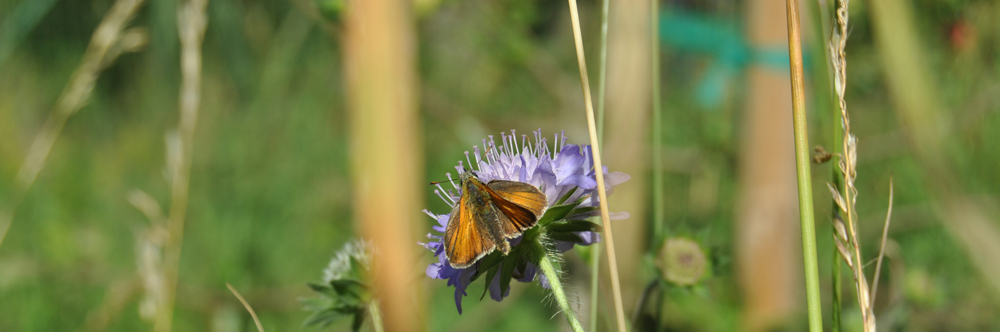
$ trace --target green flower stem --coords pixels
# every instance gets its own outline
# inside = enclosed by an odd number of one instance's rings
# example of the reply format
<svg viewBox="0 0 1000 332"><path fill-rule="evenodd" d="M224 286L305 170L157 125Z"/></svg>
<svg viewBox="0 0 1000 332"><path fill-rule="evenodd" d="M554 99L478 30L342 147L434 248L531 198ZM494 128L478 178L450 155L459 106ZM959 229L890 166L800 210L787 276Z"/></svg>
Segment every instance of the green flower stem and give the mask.
<svg viewBox="0 0 1000 332"><path fill-rule="evenodd" d="M790 69L793 110L794 138L801 228L807 299L807 308L810 332L823 332L815 230L808 139L804 90L804 79L798 1L794 0L786 0L789 44Z"/></svg>
<svg viewBox="0 0 1000 332"><path fill-rule="evenodd" d="M833 295L831 331L834 332L841 332L842 285L842 274L841 270L842 266L841 258L837 249L835 247L832 251L832 276L833 280L832 291ZM837 230L834 229L834 235Z"/></svg>
<svg viewBox="0 0 1000 332"><path fill-rule="evenodd" d="M553 294L557 302L564 314L570 326L574 332L580 332L584 331L575 313L570 306L567 298L565 294L557 271L552 263L552 255L544 255L539 263L539 267L548 280Z"/></svg>
<svg viewBox="0 0 1000 332"><path fill-rule="evenodd" d="M663 154L662 141L662 121L660 67L659 31L658 27L659 17L659 0L652 0L651 5L651 62L652 80L651 84L652 96L652 148L653 166L652 170L653 206L653 244L661 244L664 238L664 231L665 213L663 204L664 200L664 191L662 167Z"/></svg>
<svg viewBox="0 0 1000 332"><path fill-rule="evenodd" d="M591 297L589 320L590 331L597 331L598 315L599 290L600 266L601 245L596 244L591 246L591 255L590 259L591 277L590 291Z"/></svg>
<svg viewBox="0 0 1000 332"><path fill-rule="evenodd" d="M841 332L842 300L842 289L843 285L842 276L842 268L843 262L838 251L836 241L831 241L832 261L832 268L831 268L833 288L832 319L831 332ZM837 102L830 102L833 104L830 123L833 130L833 134L831 147L833 155L839 155L842 153L843 129L841 125L841 117L840 104ZM830 162L831 166L832 180L833 186L842 192L842 176L836 164L831 160ZM835 200L831 204L832 217L835 217L840 211ZM831 225L832 234L838 234L835 226Z"/></svg>
<svg viewBox="0 0 1000 332"><path fill-rule="evenodd" d="M606 88L607 45L608 16L610 0L602 0L600 51L597 98L597 125L598 139L602 147L604 143L605 94ZM598 320L598 304L600 297L599 289L600 275L600 258L602 245L591 245L590 271L591 275L590 293L591 297L589 319L590 331L596 331Z"/></svg>
<svg viewBox="0 0 1000 332"><path fill-rule="evenodd" d="M598 80L597 99L597 125L598 137L601 145L603 146L605 100L606 80L607 54L607 36L608 24L609 0L603 0L602 5L600 51Z"/></svg>
<svg viewBox="0 0 1000 332"><path fill-rule="evenodd" d="M374 299L368 302L368 310L375 332L384 332L384 330L382 318L382 314L379 306L378 301Z"/></svg>

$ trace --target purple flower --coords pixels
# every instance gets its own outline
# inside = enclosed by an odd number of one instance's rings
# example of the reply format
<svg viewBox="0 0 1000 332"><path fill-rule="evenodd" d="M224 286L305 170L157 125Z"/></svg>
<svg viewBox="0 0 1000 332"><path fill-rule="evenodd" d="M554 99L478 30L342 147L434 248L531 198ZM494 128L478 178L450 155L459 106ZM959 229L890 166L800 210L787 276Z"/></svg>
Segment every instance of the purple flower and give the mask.
<svg viewBox="0 0 1000 332"><path fill-rule="evenodd" d="M492 134L481 142L487 148L484 157L478 146L474 146L474 153L465 152L467 165L460 160L456 169L460 174L467 169L476 173L479 179L486 182L497 179L524 182L538 187L547 197L549 207L570 203L576 206L559 220L577 221L599 214L596 176L589 145L567 145L564 133L556 134L551 150L546 138L542 137L541 130L533 132L533 140L522 134L519 140L513 129L510 136L501 132L501 145L495 144ZM424 210L427 214L438 221L427 236L432 240L420 244L433 252L439 261L427 266L426 273L431 278L448 280L448 286L455 286L455 299L458 312L462 313L461 302L472 279L487 271L481 271L479 262L465 269L455 269L450 265L444 252L442 239L450 214L437 214ZM601 238L598 231L579 231L575 228L559 228L554 226L544 231L550 237L546 243L549 249L560 253L570 250L576 245L588 245L599 242ZM538 267L532 262L523 262L505 258L499 265L490 268L502 270L503 264L514 264L513 278L522 282L532 282L537 274L543 287L548 288L548 282L543 275L537 273ZM453 189L445 189L439 184L434 192L453 208L461 195L461 189L457 181L451 181ZM499 301L508 295L509 287L503 292L501 273L496 273L489 282L488 291L492 299ZM603 170L606 189L609 195L613 187L626 181L630 178L627 174L616 172L610 174L605 166ZM628 219L628 213L611 213L611 220ZM511 248L517 247L523 238L510 239ZM552 225L566 225L566 222L552 221ZM447 177L452 180L452 175L448 172ZM538 227L546 227L540 222Z"/></svg>

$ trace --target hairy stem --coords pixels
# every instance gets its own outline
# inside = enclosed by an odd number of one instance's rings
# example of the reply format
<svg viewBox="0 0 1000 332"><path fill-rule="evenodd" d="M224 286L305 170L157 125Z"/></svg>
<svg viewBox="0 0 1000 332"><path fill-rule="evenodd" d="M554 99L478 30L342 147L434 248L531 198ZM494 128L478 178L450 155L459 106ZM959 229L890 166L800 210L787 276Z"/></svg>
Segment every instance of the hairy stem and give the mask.
<svg viewBox="0 0 1000 332"><path fill-rule="evenodd" d="M554 297L560 308L574 332L580 332L584 331L575 313L570 306L560 280L558 272L552 263L552 255L545 255L539 263L539 267L548 280Z"/></svg>

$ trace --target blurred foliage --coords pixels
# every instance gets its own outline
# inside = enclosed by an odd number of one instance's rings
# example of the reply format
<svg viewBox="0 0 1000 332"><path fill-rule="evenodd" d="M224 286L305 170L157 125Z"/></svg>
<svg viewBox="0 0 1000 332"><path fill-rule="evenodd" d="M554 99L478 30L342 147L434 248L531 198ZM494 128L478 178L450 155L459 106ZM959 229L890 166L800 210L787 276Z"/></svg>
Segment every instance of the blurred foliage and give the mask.
<svg viewBox="0 0 1000 332"><path fill-rule="evenodd" d="M305 285L352 234L342 59L339 36L306 9L311 8L335 21L339 1L211 0L204 52L204 90L191 174L190 201L174 327L179 331L247 331L253 325L223 285L229 282L243 290L268 330L297 330L308 315L296 300L313 295ZM87 105L67 123L38 179L19 209L0 255L0 331L108 330L131 331L150 328L138 315L137 235L150 224L125 198L139 188L167 206L170 191L164 176L164 134L177 124L179 69L175 0L148 2L132 25L148 28L150 39L146 50L124 55L103 72ZM586 134L568 15L562 0L464 1L419 1L418 52L427 177L438 181L479 138L505 130L565 129L573 143L585 142ZM982 331L1000 325L1000 299L971 265L966 253L944 230L931 211L928 189L906 144L888 98L866 6L852 5L847 97L860 147L858 178L860 226L868 256L874 255L888 194L888 177L895 177L896 210L890 236L898 245L898 256L890 258L876 309L880 324L908 331ZM696 289L668 288L662 308L663 324L671 331L720 331L737 329L741 304L734 274L730 261L743 90L738 82L711 113L701 111L695 84L711 66L713 60L664 45L663 84L668 230L695 235L713 261L712 275ZM960 168L964 190L996 202L1000 193L1000 27L1000 3L990 0L915 0L916 18L938 90L957 128L948 144ZM0 1L0 200L7 194L30 144L78 62L98 22L114 2L110 0L70 1ZM428 331L554 330L559 324L542 288L532 285L512 285L511 296L502 302L468 301L463 316L455 314L453 296L444 283L413 272L429 295ZM741 23L743 0L673 0L662 6ZM599 3L591 0L580 3L588 52L596 55ZM578 256L568 254L564 264L571 292L588 290L586 266ZM829 105L814 101L811 115L814 126L831 123ZM831 256L829 228L819 226L820 258ZM817 189L818 220L828 220L829 195ZM831 162L813 169L815 181L826 181L831 173ZM830 147L824 128L814 128L812 141ZM428 193L427 209L446 212L449 208ZM823 263L821 274L825 294L829 294L829 264ZM414 258L430 262L431 257L414 242ZM351 325L341 321L331 326L344 331ZM826 77L817 69L808 79Z"/></svg>

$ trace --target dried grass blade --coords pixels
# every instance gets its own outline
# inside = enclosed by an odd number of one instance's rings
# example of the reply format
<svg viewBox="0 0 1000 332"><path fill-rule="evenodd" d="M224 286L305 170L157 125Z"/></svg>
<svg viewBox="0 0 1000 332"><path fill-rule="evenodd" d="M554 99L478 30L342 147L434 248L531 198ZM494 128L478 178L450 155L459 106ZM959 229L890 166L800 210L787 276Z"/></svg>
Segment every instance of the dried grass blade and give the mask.
<svg viewBox="0 0 1000 332"><path fill-rule="evenodd" d="M228 288L243 305L249 313L254 321L259 332L264 332L262 325L259 320L253 309L249 304L231 284L227 283L226 285Z"/></svg>
<svg viewBox="0 0 1000 332"><path fill-rule="evenodd" d="M876 265L876 269L874 275L871 293L872 303L874 304L877 295L878 285L882 263L885 253L887 240L887 236L891 220L894 193L893 186L893 181L891 177L890 180L889 203L888 205L887 214L883 230L880 250Z"/></svg>

